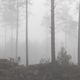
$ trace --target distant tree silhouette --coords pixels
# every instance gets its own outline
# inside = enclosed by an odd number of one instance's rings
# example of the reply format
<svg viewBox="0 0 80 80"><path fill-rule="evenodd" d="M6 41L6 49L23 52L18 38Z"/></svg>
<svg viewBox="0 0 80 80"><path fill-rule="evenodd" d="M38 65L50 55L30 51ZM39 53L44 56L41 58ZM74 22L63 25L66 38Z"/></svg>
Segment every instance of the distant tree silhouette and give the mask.
<svg viewBox="0 0 80 80"><path fill-rule="evenodd" d="M3 7L2 9L2 20L4 24L4 29L5 29L5 50L4 50L6 54L6 51L5 51L6 50L6 38L7 36L6 36L6 33L7 33L7 27L10 27L11 30L11 56L13 52L13 49L12 49L13 47L12 47L13 46L13 28L15 28L16 27L16 23L17 23L17 8L15 7L16 6L16 0L3 0L1 2ZM5 14L6 13L6 14ZM6 26L7 26L7 27Z"/></svg>
<svg viewBox="0 0 80 80"><path fill-rule="evenodd" d="M67 52L64 47L62 47L60 52L59 53L57 57L57 60L59 64L66 65L70 64L71 56L72 55L67 54Z"/></svg>
<svg viewBox="0 0 80 80"><path fill-rule="evenodd" d="M17 61L18 65L20 63L21 59L20 55L19 57L18 55Z"/></svg>
<svg viewBox="0 0 80 80"><path fill-rule="evenodd" d="M40 64L46 64L50 63L50 59L48 58L41 58L40 60Z"/></svg>
<svg viewBox="0 0 80 80"><path fill-rule="evenodd" d="M78 65L80 65L80 2L79 4L79 23L78 28L79 26L78 31Z"/></svg>
<svg viewBox="0 0 80 80"><path fill-rule="evenodd" d="M15 28L16 31L16 43L15 43L16 44L15 47L17 47L15 48L17 50L15 52L16 53L16 56L15 58L17 63L17 58L18 58L18 35L19 35L19 31L18 30L19 28L18 27L19 27L19 18L20 16L19 16L19 7L23 6L23 5L26 5L26 10L27 10L27 4L28 4L28 0L2 0L3 10L2 11L3 14L2 13L3 21L5 25L7 25L10 26L10 29L11 29L11 41L12 43L11 43L11 53L13 53L13 49L12 48L13 48L13 30ZM6 29L5 29L5 37L6 37ZM29 50L26 48L26 51ZM6 39L5 39L5 43L6 43ZM27 17L26 17L26 20L27 20ZM26 24L27 24L27 21L26 21ZM27 32L26 32L26 35L27 35ZM26 14L28 13L26 12ZM28 44L26 44L27 46ZM6 13L6 14L5 14ZM27 25L26 25L27 26ZM27 39L27 38L26 38ZM27 41L26 42L27 42ZM28 54L28 53L27 53ZM28 58L27 59L28 59Z"/></svg>

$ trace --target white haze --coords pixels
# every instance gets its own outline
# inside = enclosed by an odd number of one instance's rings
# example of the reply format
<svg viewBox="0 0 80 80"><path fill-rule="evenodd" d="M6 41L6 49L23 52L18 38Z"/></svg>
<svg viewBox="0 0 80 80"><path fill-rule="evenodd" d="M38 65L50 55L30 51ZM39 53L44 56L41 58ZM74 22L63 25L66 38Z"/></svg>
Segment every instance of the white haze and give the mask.
<svg viewBox="0 0 80 80"><path fill-rule="evenodd" d="M51 56L51 52L50 43L51 43L49 34L51 33L48 31L48 27L46 28L43 24L42 26L42 22L44 18L43 18L46 14L47 13L48 13L50 6L50 4L48 8L46 5L45 6L47 0L32 0L32 5L29 6L28 11L29 9L28 22L28 43L29 47L28 45L29 53L29 62L30 64L34 64L39 63L41 58L48 58L50 59L51 58L50 54ZM79 2L77 1L79 0L65 0L67 1L63 0L62 1L58 0L54 0L56 1L55 16L55 20L56 20L55 24L56 30L55 29L56 33L56 41L55 39L56 45L56 53L58 53L62 45L66 46L67 49L69 54L71 54L73 58L72 57L73 62L77 63L77 38L76 38L73 36L71 36L67 35L66 41L65 38L65 32L63 30L65 23L64 25L61 21L61 18L59 18L59 13L61 13L61 8L63 13L63 11L67 6L68 10L68 14L69 14L71 18L70 19L75 22L78 23L78 9L76 12L76 8ZM0 55L1 53L1 58L6 58L11 57L15 58L15 44L16 32L14 28L13 33L13 41L11 42L11 34L10 27L9 25L5 25L7 26L7 32L6 37L7 35L6 42L6 46L9 46L7 47L6 48L6 54L5 51L5 33L4 22L2 22L2 18L0 15L0 39L1 37L0 41L1 49L0 47L1 52ZM26 15L25 10L26 10L25 6L23 6L19 8L19 37L18 41L19 39L18 48L18 56L22 57L21 58L21 63L24 64L25 64L26 59L25 54L26 56L25 38L26 40L26 17L25 17ZM14 49L11 49L11 44L12 42L13 48ZM75 34L77 34L77 29L76 32ZM69 2L72 1L74 2ZM12 53L10 52L13 51ZM0 14L1 16L1 12Z"/></svg>

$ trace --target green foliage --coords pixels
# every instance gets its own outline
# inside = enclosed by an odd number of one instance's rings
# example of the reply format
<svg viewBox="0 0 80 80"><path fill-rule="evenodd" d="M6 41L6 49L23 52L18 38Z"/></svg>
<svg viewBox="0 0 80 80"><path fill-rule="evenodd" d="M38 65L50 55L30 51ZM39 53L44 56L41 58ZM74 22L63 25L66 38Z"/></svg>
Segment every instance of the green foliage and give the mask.
<svg viewBox="0 0 80 80"><path fill-rule="evenodd" d="M57 58L58 63L64 65L69 65L70 63L71 55L67 54L67 52L64 47L62 47L60 52L59 53L58 57Z"/></svg>

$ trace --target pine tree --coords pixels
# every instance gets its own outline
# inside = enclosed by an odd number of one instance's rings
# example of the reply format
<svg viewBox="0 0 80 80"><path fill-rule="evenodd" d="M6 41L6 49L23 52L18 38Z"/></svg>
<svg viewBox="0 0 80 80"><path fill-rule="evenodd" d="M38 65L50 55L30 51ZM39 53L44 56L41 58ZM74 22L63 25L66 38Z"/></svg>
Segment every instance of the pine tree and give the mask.
<svg viewBox="0 0 80 80"><path fill-rule="evenodd" d="M58 55L57 60L59 64L65 65L69 65L70 63L71 55L67 54L67 52L63 46L61 49L61 50Z"/></svg>
<svg viewBox="0 0 80 80"><path fill-rule="evenodd" d="M28 0L26 0L26 66L28 66Z"/></svg>
<svg viewBox="0 0 80 80"><path fill-rule="evenodd" d="M54 0L51 0L51 52L52 62L54 65L55 61L55 32L54 19Z"/></svg>
<svg viewBox="0 0 80 80"><path fill-rule="evenodd" d="M79 24L78 28L79 26L78 31L78 65L80 65L80 3L79 5Z"/></svg>

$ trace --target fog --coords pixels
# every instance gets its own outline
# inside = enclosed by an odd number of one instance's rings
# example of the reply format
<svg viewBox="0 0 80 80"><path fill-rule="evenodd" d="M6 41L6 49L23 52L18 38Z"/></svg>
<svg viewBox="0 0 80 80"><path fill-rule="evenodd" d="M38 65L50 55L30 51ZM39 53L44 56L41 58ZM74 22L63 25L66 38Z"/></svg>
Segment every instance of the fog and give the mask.
<svg viewBox="0 0 80 80"><path fill-rule="evenodd" d="M51 8L50 1L48 0L33 0L29 3L28 8L28 50L29 64L36 64L40 63L41 58L45 58L50 60L51 62L51 36L50 32L51 20L50 15L50 6ZM58 0L55 0L55 42L56 58L62 46L64 46L66 49L68 53L72 55L72 61L75 63L77 63L77 54L78 54L77 50L78 42L77 44L78 38L78 5L79 1L77 0L62 0L62 2ZM15 59L16 57L16 22L16 17L17 13L13 13L13 16L9 14L12 14L8 12L10 10L5 9L5 7L3 5L2 0L0 0L0 34L0 58L7 58L9 59L11 57ZM18 33L18 56L22 57L21 58L21 64L25 64L26 62L26 28L26 6L25 4L19 7L19 19L18 24L19 22ZM3 16L3 12L6 12L6 15L4 14ZM6 29L6 33L5 35L5 31ZM4 16L8 16L6 17Z"/></svg>

